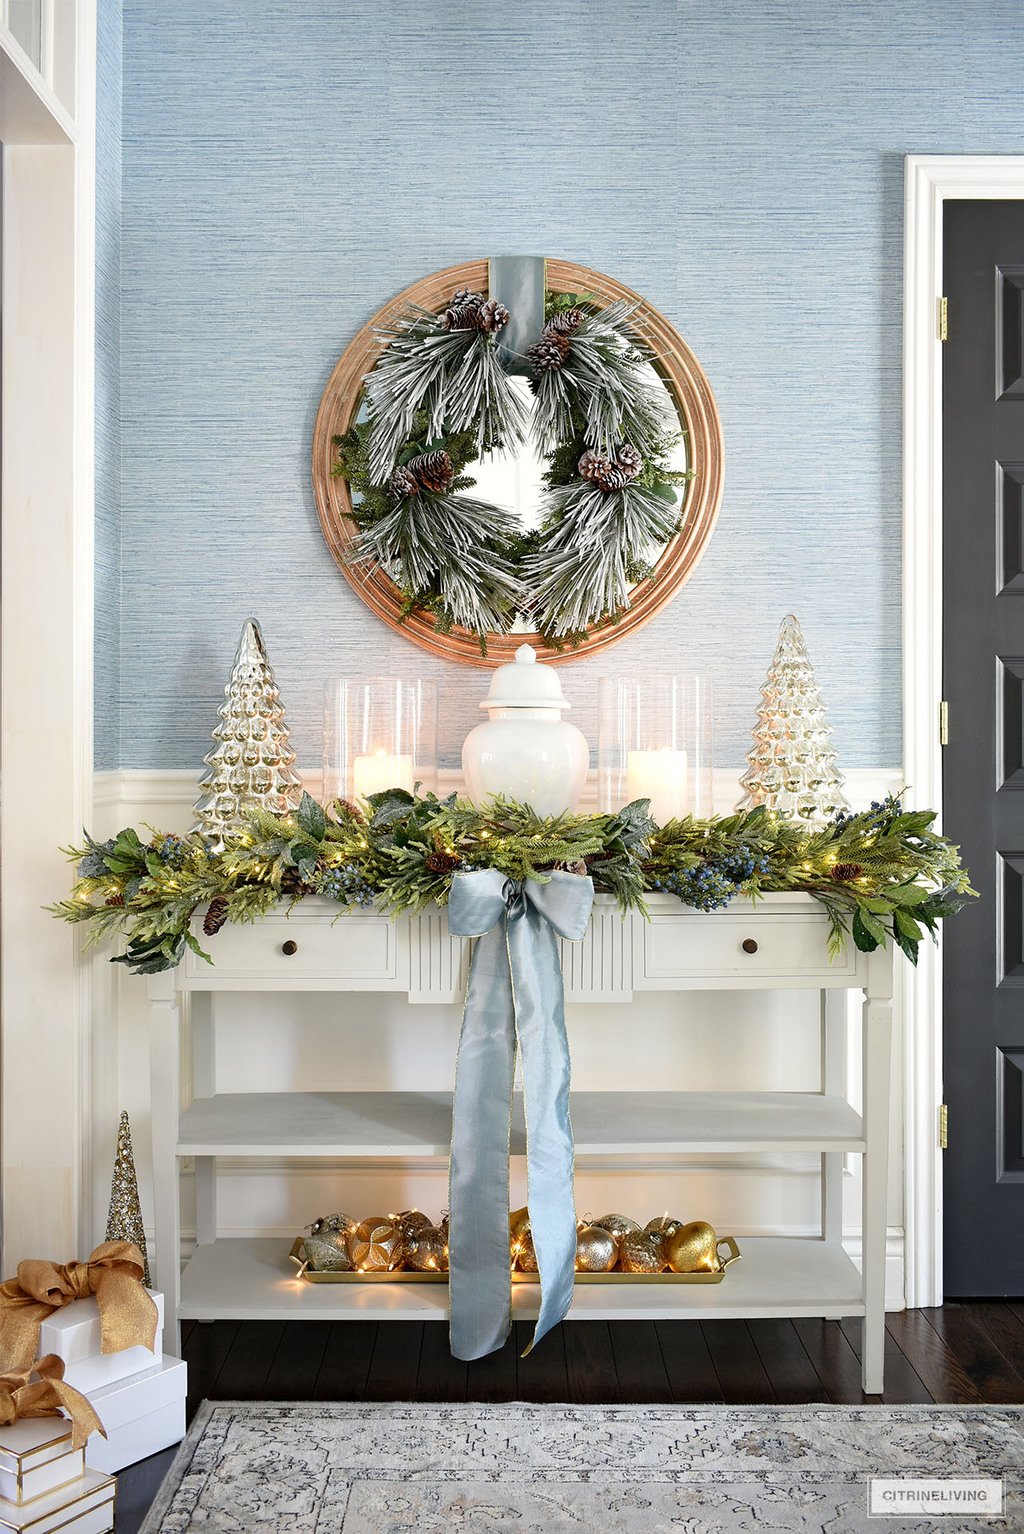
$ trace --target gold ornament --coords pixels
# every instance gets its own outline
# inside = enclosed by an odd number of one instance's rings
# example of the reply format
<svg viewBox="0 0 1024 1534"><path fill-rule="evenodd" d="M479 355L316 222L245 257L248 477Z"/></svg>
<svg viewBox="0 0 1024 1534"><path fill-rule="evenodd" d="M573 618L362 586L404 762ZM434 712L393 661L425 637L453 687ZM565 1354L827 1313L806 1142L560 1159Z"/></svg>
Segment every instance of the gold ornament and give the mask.
<svg viewBox="0 0 1024 1534"><path fill-rule="evenodd" d="M625 1233L619 1242L620 1264L623 1272L642 1273L655 1273L663 1271L666 1265L666 1259L661 1238L657 1235L640 1230Z"/></svg>
<svg viewBox="0 0 1024 1534"><path fill-rule="evenodd" d="M356 1271L391 1271L401 1266L404 1254L404 1248L401 1235L395 1224L389 1217L375 1216L360 1222L350 1234L348 1240L348 1252Z"/></svg>
<svg viewBox="0 0 1024 1534"><path fill-rule="evenodd" d="M528 1230L519 1240L514 1250L516 1259L520 1270L526 1272L538 1272L538 1262L532 1236Z"/></svg>
<svg viewBox="0 0 1024 1534"><path fill-rule="evenodd" d="M615 1265L619 1257L618 1241L612 1233L604 1228L594 1225L581 1225L577 1231L576 1270L583 1272L609 1272Z"/></svg>
<svg viewBox="0 0 1024 1534"><path fill-rule="evenodd" d="M513 1243L529 1232L530 1228L529 1213L527 1206L510 1213L510 1237Z"/></svg>
<svg viewBox="0 0 1024 1534"><path fill-rule="evenodd" d="M638 1222L620 1214L611 1213L603 1216L593 1221L593 1225L608 1230L615 1238L620 1238L628 1233L639 1232L641 1228Z"/></svg>
<svg viewBox="0 0 1024 1534"><path fill-rule="evenodd" d="M693 1221L679 1228L665 1243L666 1254L670 1268L677 1273L698 1272L717 1272L720 1265L717 1253L717 1237L714 1228L705 1221Z"/></svg>
<svg viewBox="0 0 1024 1534"><path fill-rule="evenodd" d="M105 1237L106 1241L124 1241L134 1244L141 1253L143 1265L143 1282L146 1287L152 1286L134 1161L129 1118L126 1111L121 1112L119 1124Z"/></svg>
<svg viewBox="0 0 1024 1534"><path fill-rule="evenodd" d="M429 1217L418 1209L412 1209L400 1213L393 1219L404 1241L409 1242L416 1238L419 1232L434 1229L433 1224Z"/></svg>
<svg viewBox="0 0 1024 1534"><path fill-rule="evenodd" d="M407 1239L404 1246L405 1266L414 1271L447 1271L448 1267L447 1244L444 1236L438 1228L428 1225L420 1228Z"/></svg>
<svg viewBox="0 0 1024 1534"><path fill-rule="evenodd" d="M200 797L193 808L198 818L193 830L205 836L214 852L223 851L225 835L246 828L246 812L254 806L282 816L298 808L302 792L301 778L293 768L295 753L290 746L283 705L257 622L249 618L243 627L218 724L212 732L216 745L204 759L208 770L200 780Z"/></svg>

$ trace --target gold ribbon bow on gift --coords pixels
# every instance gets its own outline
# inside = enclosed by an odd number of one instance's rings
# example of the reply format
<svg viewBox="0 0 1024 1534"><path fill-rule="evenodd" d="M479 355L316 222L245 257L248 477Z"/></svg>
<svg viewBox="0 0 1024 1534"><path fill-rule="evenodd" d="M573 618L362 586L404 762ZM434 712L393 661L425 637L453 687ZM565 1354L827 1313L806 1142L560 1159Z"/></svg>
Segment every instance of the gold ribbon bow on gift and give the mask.
<svg viewBox="0 0 1024 1534"><path fill-rule="evenodd" d="M76 1450L81 1448L94 1431L107 1436L101 1421L89 1400L80 1392L64 1382L64 1362L57 1355L51 1354L37 1360L26 1368L0 1376L0 1426L7 1426L19 1419L61 1415L61 1408L70 1419L72 1427L72 1447ZM39 1377L35 1380L30 1379L33 1374Z"/></svg>
<svg viewBox="0 0 1024 1534"><path fill-rule="evenodd" d="M56 1310L73 1301L95 1294L100 1312L102 1354L115 1353L134 1346L154 1347L158 1317L157 1306L141 1282L144 1271L143 1255L134 1243L110 1240L95 1248L87 1262L75 1261L61 1266L45 1260L25 1260L18 1264L17 1277L0 1284L0 1368L13 1372L29 1369L38 1352L40 1325Z"/></svg>

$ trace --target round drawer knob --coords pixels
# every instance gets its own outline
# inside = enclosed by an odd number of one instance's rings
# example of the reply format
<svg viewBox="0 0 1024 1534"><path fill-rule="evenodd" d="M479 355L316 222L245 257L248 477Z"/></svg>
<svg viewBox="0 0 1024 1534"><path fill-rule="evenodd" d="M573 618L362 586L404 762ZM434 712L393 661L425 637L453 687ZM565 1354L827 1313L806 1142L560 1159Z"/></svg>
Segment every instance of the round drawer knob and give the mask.
<svg viewBox="0 0 1024 1534"><path fill-rule="evenodd" d="M747 938L742 943L742 948L744 952L751 955L757 953L759 945L755 939L751 938Z"/></svg>
<svg viewBox="0 0 1024 1534"><path fill-rule="evenodd" d="M298 949L298 943L294 940L289 939L282 944L281 950L284 955L290 957L297 953Z"/></svg>

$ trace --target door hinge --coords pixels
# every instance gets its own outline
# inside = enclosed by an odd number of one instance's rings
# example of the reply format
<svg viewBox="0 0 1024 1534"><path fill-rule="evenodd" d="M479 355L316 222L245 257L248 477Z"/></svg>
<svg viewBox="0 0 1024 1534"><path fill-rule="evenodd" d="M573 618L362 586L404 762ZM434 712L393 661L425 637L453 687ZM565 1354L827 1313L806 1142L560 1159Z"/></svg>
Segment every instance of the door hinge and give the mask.
<svg viewBox="0 0 1024 1534"><path fill-rule="evenodd" d="M937 301L937 334L940 342L946 342L948 338L948 301L946 296L940 296Z"/></svg>
<svg viewBox="0 0 1024 1534"><path fill-rule="evenodd" d="M948 1148L948 1112L947 1105L944 1103L939 1105L938 1116L938 1141L940 1149L945 1150Z"/></svg>
<svg viewBox="0 0 1024 1534"><path fill-rule="evenodd" d="M939 705L939 744L943 747L947 746L949 741L949 708L948 701L942 700Z"/></svg>

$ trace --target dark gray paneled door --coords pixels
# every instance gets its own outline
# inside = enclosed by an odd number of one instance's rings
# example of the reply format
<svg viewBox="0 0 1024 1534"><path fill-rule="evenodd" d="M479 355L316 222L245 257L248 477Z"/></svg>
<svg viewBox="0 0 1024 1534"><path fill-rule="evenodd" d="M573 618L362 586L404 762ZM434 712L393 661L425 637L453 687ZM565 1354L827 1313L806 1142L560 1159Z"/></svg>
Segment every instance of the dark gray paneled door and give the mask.
<svg viewBox="0 0 1024 1534"><path fill-rule="evenodd" d="M943 356L943 511L944 693L949 705L949 739L944 754L944 830L961 848L981 898L946 924L944 935L944 1077L950 1140L945 1159L945 1289L948 1296L1024 1295L1024 739L1024 203L962 200L945 204L945 287L949 307L948 334Z"/></svg>

